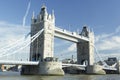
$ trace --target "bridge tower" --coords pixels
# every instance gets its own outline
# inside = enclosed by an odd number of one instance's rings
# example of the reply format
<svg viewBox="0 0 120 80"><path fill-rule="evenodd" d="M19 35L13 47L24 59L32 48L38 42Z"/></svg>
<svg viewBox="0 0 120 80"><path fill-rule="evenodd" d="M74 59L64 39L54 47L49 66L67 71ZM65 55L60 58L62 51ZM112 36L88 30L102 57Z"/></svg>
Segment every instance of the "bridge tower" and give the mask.
<svg viewBox="0 0 120 80"><path fill-rule="evenodd" d="M42 29L44 29L44 31L32 44L31 42L30 49L30 60L32 61L36 61L40 60L42 61L47 57L53 57L54 45L54 33L55 21L54 12L52 12L52 15L47 13L47 11L46 6L43 5L39 14L37 17L37 18L36 20L33 13L31 27L31 36L35 35L36 33Z"/></svg>
<svg viewBox="0 0 120 80"><path fill-rule="evenodd" d="M81 34L81 35L89 38L89 41L81 41L77 43L77 60L78 64L82 64L80 65L86 64L86 73L91 74L106 74L102 67L102 66L95 64L94 63L94 35L93 31L87 30L89 29L85 26L84 26L82 31Z"/></svg>
<svg viewBox="0 0 120 80"><path fill-rule="evenodd" d="M82 36L90 38L89 39L88 43L87 41L81 41L77 43L77 60L78 64L84 65L83 64L85 63L87 65L93 65L94 61L94 33L89 30L88 29L86 26L84 26L82 31L81 34Z"/></svg>
<svg viewBox="0 0 120 80"><path fill-rule="evenodd" d="M22 68L21 74L33 74L48 75L64 75L64 73L62 69L62 63L57 60L57 58L54 58L53 52L54 50L54 33L55 23L55 19L54 12L52 12L52 15L47 13L47 9L46 6L43 5L40 12L37 17L36 19L34 15L35 14L33 14L31 22L31 37L41 30L44 29L44 31L40 34L42 35L39 35L35 41L31 43L30 48L30 61L39 61L39 64L36 66L32 65L24 66Z"/></svg>

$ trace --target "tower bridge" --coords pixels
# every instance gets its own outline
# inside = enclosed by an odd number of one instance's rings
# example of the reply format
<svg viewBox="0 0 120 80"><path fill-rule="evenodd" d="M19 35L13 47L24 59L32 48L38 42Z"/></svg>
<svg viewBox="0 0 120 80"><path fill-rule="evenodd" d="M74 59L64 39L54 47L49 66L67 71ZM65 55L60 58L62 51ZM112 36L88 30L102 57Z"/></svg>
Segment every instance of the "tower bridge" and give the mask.
<svg viewBox="0 0 120 80"><path fill-rule="evenodd" d="M31 61L0 61L0 64L14 64L19 65L17 64L23 65L22 68L21 74L33 74L50 75L64 75L64 70L63 72L62 67L70 67L70 66L78 68L87 72L85 73L94 73L99 74L99 71L104 73L103 69L108 69L108 68L97 65L94 64L94 32L90 31L87 27L88 26L84 26L80 34L73 32L68 31L63 29L61 29L55 26L55 19L54 12L51 13L53 14L48 14L47 11L46 6L42 6L41 10L37 17L35 17L34 13L31 19L31 34L30 51L30 56L29 60ZM54 37L60 38L66 40L73 42L77 44L77 63L75 64L63 64L63 63L58 61L58 59L54 57ZM119 66L116 68L112 68L115 70L119 70ZM87 65L83 65L84 62ZM112 69L111 67L110 69Z"/></svg>

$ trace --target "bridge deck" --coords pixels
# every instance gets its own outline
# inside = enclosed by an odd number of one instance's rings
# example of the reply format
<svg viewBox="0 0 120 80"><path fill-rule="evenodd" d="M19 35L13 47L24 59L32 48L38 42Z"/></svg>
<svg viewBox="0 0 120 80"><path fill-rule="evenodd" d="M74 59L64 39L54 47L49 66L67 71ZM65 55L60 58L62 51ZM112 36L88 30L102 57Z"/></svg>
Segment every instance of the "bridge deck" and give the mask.
<svg viewBox="0 0 120 80"><path fill-rule="evenodd" d="M67 67L71 67L81 70L85 70L86 65L73 64L64 64L63 62L62 67L62 68Z"/></svg>
<svg viewBox="0 0 120 80"><path fill-rule="evenodd" d="M9 61L11 60L8 61L4 60L0 60L0 64L9 65L38 65L39 63L40 62L27 61Z"/></svg>
<svg viewBox="0 0 120 80"><path fill-rule="evenodd" d="M62 66L73 66L82 67L86 67L86 65L82 65L76 64L66 64L62 63Z"/></svg>
<svg viewBox="0 0 120 80"><path fill-rule="evenodd" d="M112 67L114 68L109 67L105 67L102 69L107 70L111 70L116 71L118 69L116 68Z"/></svg>

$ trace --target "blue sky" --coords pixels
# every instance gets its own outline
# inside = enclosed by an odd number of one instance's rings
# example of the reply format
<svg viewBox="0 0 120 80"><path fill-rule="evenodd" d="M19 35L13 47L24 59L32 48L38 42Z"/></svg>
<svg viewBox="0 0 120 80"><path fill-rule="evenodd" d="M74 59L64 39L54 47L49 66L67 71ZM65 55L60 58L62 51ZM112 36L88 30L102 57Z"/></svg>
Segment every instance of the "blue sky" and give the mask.
<svg viewBox="0 0 120 80"><path fill-rule="evenodd" d="M120 4L120 0L31 0L31 4L29 12L26 18L26 22L24 27L22 26L23 18L25 14L28 4L29 0L0 0L0 31L1 43L6 42L6 44L10 42L10 44L14 38L14 40L15 40L23 36L29 32L30 28L31 19L32 13L34 10L36 17L38 13L39 14L42 4L45 4L47 7L48 13L51 13L53 9L54 9L56 20L56 26L72 31L77 31L77 29L81 30L83 25L88 25L88 27L93 29L95 33L95 44L102 56L111 54L113 57L113 55L118 56L120 52L120 46L119 48L120 40L119 42L120 38L120 7L119 2ZM64 54L69 56L70 57L73 53L75 56L76 49L75 44L70 42L58 39L55 39L55 53ZM60 40L62 44L57 43L59 42ZM66 48L67 51L63 50ZM4 33L4 37L3 35ZM9 38L9 42L8 40Z"/></svg>
<svg viewBox="0 0 120 80"><path fill-rule="evenodd" d="M39 12L42 5L43 4L45 4L47 6L49 14L53 8L54 9L56 17L56 25L60 26L64 28L68 28L69 25L71 25L71 30L75 30L78 28L82 29L81 28L81 26L85 25L85 24L89 26L94 29L96 34L98 33L105 32L106 32L105 29L103 31L103 28L108 28L107 32L111 32L115 29L115 27L119 26L120 16L119 17L120 12L119 7L120 7L119 3L120 1L118 0L99 0L79 0L74 1L74 0L69 1L67 0L61 0L57 1L53 0L31 0L31 6L30 11L27 18L26 25L30 25L30 19L33 11L35 11L36 16ZM25 13L27 6L29 0L12 0L14 1L8 0L1 0L0 3L0 8L1 12L0 19L8 22L18 24L22 24L22 19Z"/></svg>

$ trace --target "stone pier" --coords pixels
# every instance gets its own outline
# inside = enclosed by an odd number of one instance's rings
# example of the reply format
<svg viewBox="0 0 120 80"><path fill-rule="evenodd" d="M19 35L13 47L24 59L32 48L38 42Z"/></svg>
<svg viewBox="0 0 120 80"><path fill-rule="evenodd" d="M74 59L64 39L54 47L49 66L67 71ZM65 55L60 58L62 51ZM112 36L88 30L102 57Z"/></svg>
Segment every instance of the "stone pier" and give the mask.
<svg viewBox="0 0 120 80"><path fill-rule="evenodd" d="M117 70L117 73L120 74L120 62L118 61L116 66Z"/></svg>
<svg viewBox="0 0 120 80"><path fill-rule="evenodd" d="M90 65L89 67L89 64L86 68L86 73L89 74L106 74L106 72L104 71L102 66L95 64L94 65Z"/></svg>

